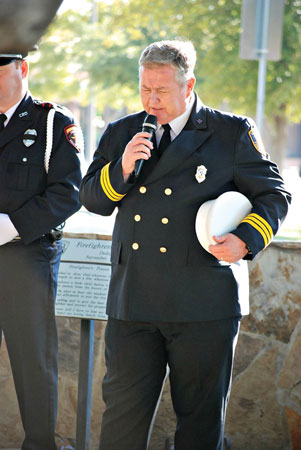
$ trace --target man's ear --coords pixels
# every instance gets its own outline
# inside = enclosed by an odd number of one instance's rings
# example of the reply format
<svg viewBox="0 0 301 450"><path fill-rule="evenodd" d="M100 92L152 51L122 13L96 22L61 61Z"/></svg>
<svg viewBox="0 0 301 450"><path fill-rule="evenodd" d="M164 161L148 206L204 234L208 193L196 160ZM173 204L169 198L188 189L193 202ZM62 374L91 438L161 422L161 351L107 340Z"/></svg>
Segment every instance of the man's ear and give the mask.
<svg viewBox="0 0 301 450"><path fill-rule="evenodd" d="M29 69L29 66L27 61L26 60L22 60L21 65L22 77L23 79L27 77Z"/></svg>
<svg viewBox="0 0 301 450"><path fill-rule="evenodd" d="M188 80L187 84L187 88L186 97L189 97L190 96L192 91L193 91L196 80L194 77L192 77Z"/></svg>

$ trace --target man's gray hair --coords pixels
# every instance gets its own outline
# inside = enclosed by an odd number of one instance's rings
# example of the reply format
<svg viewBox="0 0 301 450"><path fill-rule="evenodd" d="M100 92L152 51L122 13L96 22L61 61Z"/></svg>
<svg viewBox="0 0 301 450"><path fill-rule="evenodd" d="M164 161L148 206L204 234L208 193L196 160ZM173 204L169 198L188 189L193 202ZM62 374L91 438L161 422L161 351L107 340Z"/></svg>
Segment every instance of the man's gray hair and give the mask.
<svg viewBox="0 0 301 450"><path fill-rule="evenodd" d="M155 42L146 47L141 54L139 61L139 75L141 72L142 67L147 67L170 64L176 68L176 73L175 77L180 84L184 85L190 78L194 76L194 69L196 61L196 52L192 42L185 40L166 40Z"/></svg>

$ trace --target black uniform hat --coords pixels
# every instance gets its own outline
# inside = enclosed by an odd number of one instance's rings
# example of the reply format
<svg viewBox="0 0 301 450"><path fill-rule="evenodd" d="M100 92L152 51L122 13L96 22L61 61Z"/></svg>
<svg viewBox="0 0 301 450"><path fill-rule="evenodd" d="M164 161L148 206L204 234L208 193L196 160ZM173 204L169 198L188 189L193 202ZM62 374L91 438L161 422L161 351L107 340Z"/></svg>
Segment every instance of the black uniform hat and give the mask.
<svg viewBox="0 0 301 450"><path fill-rule="evenodd" d="M4 53L0 53L0 66L4 66L7 65L16 60L21 60L25 59L28 55L29 52L10 52ZM28 51L36 51L38 48L37 44Z"/></svg>
<svg viewBox="0 0 301 450"><path fill-rule="evenodd" d="M27 55L28 54L14 53L0 53L0 66L2 66L7 65L16 60L20 60L24 59Z"/></svg>
<svg viewBox="0 0 301 450"><path fill-rule="evenodd" d="M23 59L33 46L37 43L44 33L54 17L56 12L63 0L53 0L49 1L33 0L0 0L0 51L1 65L7 64L15 59Z"/></svg>

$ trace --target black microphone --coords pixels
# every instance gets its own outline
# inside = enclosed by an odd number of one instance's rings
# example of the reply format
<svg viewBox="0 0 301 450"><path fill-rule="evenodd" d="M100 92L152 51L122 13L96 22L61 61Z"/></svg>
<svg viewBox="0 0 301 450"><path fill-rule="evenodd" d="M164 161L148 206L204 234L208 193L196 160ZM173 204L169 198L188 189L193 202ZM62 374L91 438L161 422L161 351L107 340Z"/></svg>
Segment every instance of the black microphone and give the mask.
<svg viewBox="0 0 301 450"><path fill-rule="evenodd" d="M142 132L147 132L151 134L151 137L145 139L151 140L157 128L157 117L153 115L147 115L143 123L142 130ZM135 171L135 176L138 177L141 171L143 164L145 160L141 159L136 161L135 166L134 173Z"/></svg>

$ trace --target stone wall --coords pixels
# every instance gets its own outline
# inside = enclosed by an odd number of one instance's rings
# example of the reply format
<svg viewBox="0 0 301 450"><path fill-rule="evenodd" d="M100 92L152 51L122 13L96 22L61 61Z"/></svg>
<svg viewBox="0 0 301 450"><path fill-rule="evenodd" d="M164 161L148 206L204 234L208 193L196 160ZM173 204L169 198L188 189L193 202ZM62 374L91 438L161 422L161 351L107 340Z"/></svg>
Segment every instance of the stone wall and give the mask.
<svg viewBox="0 0 301 450"><path fill-rule="evenodd" d="M233 376L233 386L227 420L227 432L232 441L233 449L276 450L301 450L301 312L301 248L300 244L273 244L250 264L251 298L251 314L243 319L239 339Z"/></svg>
<svg viewBox="0 0 301 450"><path fill-rule="evenodd" d="M238 342L234 367L232 393L228 410L226 432L232 443L232 450L301 450L301 278L300 274L301 262L301 243L280 243L274 242L249 265L251 285L251 314L242 320L240 336ZM79 319L58 318L60 342L59 411L57 431L60 448L75 448L75 443L78 363L79 355L80 323ZM0 353L0 448L20 448L23 434L5 345L4 341ZM103 347L103 337L105 322L96 321L95 329L92 416L90 450L97 450L103 403L101 399L101 380L104 374ZM167 382L163 393L150 444L149 450L163 450L167 440L171 440L176 425L169 394L169 387Z"/></svg>

